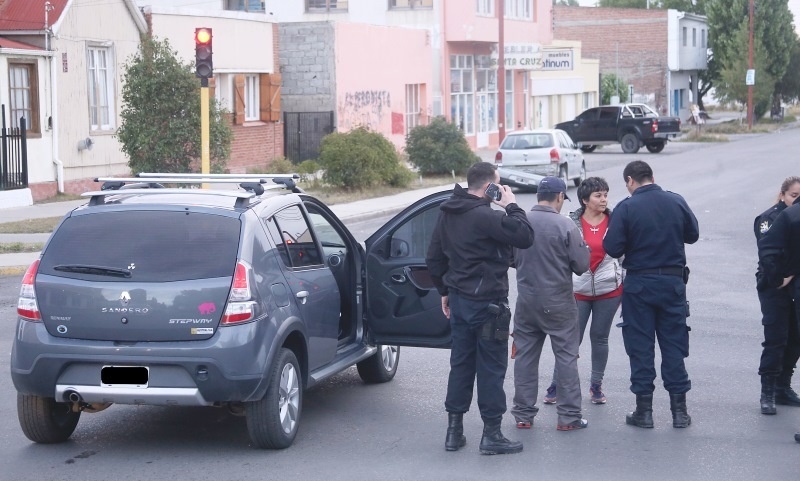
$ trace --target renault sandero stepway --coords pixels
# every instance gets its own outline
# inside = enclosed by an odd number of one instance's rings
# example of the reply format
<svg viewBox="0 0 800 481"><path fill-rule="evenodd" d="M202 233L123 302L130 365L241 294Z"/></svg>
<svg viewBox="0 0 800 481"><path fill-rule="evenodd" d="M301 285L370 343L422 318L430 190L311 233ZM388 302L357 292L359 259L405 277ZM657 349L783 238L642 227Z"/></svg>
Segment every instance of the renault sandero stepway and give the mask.
<svg viewBox="0 0 800 481"><path fill-rule="evenodd" d="M450 330L423 259L442 203L451 193L445 192L425 197L396 216L361 245L326 205L295 186L293 176L217 176L143 174L127 179L99 179L104 189L87 193L88 203L68 213L50 237L41 255L24 274L18 303L16 331L11 356L11 375L18 394L18 416L23 433L35 443L58 443L71 437L82 414L99 412L114 404L177 406L218 406L245 417L253 447L279 449L291 446L300 426L303 391L355 364L365 383L382 383L392 380L399 365L399 346L449 347ZM234 188L211 190L178 187L201 183L233 183Z"/></svg>

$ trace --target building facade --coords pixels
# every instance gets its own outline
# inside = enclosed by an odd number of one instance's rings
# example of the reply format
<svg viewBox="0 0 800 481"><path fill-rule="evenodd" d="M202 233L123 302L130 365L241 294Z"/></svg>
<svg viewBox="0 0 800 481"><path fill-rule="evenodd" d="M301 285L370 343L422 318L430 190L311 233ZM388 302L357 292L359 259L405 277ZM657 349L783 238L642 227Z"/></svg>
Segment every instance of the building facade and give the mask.
<svg viewBox="0 0 800 481"><path fill-rule="evenodd" d="M662 113L688 118L690 103L697 98L697 73L707 67L708 29L705 17L671 10L553 6L553 31L556 39L582 41L584 57L598 59L601 74L615 74L633 88L633 101L646 103Z"/></svg>

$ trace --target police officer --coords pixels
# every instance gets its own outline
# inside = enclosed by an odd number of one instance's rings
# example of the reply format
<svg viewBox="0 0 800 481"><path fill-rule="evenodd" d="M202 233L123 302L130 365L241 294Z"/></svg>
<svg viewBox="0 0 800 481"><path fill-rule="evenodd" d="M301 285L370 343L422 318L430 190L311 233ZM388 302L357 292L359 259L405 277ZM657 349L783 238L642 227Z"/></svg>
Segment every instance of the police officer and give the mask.
<svg viewBox="0 0 800 481"><path fill-rule="evenodd" d="M795 200L792 205L779 214L772 225L758 242L759 254L759 261L763 274L762 286L767 288L788 289L789 295L796 299L800 299L800 281L796 280L800 272L800 200ZM800 319L800 303L795 302L795 316ZM800 442L800 432L794 436L796 441Z"/></svg>
<svg viewBox="0 0 800 481"><path fill-rule="evenodd" d="M691 422L686 405L686 393L692 388L684 362L689 353L689 328L686 323L687 309L685 283L688 279L684 243L692 244L699 239L698 221L681 195L662 190L654 181L652 168L644 161L632 161L624 168L623 177L631 196L619 203L610 221L603 246L608 255L617 258L624 256L623 267L627 269L622 301L622 331L624 344L631 365L631 390L636 396L636 410L626 416L626 424L646 428L653 428L652 403L656 373L654 363L654 340L658 336L662 359L661 374L665 388L669 393L674 428L688 427Z"/></svg>
<svg viewBox="0 0 800 481"><path fill-rule="evenodd" d="M481 454L502 454L522 452L522 443L506 440L501 431L501 421L506 409L506 397L503 387L508 361L508 333L510 318L507 272L511 261L512 247L527 248L533 244L533 231L524 211L515 202L515 196L508 187L499 185L499 175L493 164L478 162L467 171L467 190L456 184L452 197L442 204L437 225L433 233L426 260L434 284L442 296L442 311L450 319L452 334L450 369L445 405L449 417L445 447L449 451L455 451L467 444L463 432L463 414L469 410L477 376L478 404L484 426L480 447ZM489 200L504 209L493 210Z"/></svg>
<svg viewBox="0 0 800 481"><path fill-rule="evenodd" d="M764 334L763 348L758 372L761 377L761 395L760 402L762 414L776 414L776 404L800 406L800 398L791 386L791 380L796 363L800 357L800 339L795 311L795 302L789 289L769 286L761 265L756 274L758 295L761 309ZM754 220L754 230L757 241L766 235L778 216L800 196L800 177L789 177L782 183L777 203L761 214Z"/></svg>

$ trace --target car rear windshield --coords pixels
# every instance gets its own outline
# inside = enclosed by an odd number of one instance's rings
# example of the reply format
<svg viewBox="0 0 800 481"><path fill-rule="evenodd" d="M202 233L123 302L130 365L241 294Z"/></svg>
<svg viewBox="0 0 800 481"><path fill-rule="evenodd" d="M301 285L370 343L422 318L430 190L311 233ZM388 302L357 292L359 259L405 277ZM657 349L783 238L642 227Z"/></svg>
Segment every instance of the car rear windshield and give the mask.
<svg viewBox="0 0 800 481"><path fill-rule="evenodd" d="M54 234L46 249L39 267L39 273L80 279L112 281L165 282L231 276L235 268L241 222L237 218L196 212L152 211L119 211L72 216L66 219Z"/></svg>
<svg viewBox="0 0 800 481"><path fill-rule="evenodd" d="M547 133L535 133L533 134L523 134L508 136L503 143L501 149L515 150L520 149L528 149L552 147L554 145L553 140L551 135Z"/></svg>

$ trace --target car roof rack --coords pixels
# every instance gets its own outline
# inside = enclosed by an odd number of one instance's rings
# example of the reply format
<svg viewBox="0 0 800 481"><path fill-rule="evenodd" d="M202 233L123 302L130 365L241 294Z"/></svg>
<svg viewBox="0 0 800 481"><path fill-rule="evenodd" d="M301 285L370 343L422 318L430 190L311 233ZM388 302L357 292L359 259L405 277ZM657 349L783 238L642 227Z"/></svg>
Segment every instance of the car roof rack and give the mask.
<svg viewBox="0 0 800 481"><path fill-rule="evenodd" d="M137 188L135 192L117 190L110 190L92 191L83 193L81 197L91 197L89 204L91 206L106 204L105 196L126 195L146 196L151 195L176 194L191 194L210 195L236 198L235 207L239 208L247 206L250 200L256 196L255 192L209 190L197 189L165 188L164 187L150 190Z"/></svg>
<svg viewBox="0 0 800 481"><path fill-rule="evenodd" d="M303 191L296 185L296 180L300 179L300 175L296 173L292 173L280 174L276 173L254 174L213 174L191 173L150 173L144 172L136 175L137 177L146 178L149 182L152 178L173 179L219 179L219 181L227 181L227 179L267 179L272 181L272 183L285 185L287 189L295 193L302 193ZM248 184L253 180L244 182ZM249 188L242 185L245 190ZM204 182L216 182L213 180Z"/></svg>

